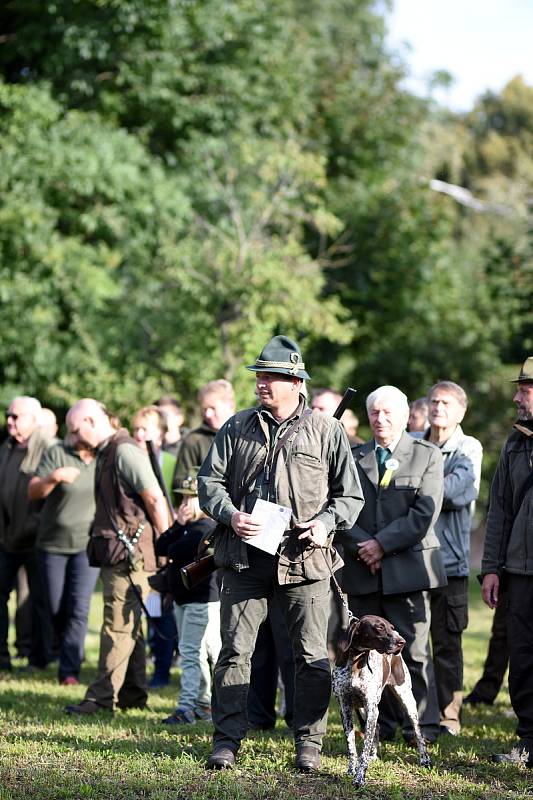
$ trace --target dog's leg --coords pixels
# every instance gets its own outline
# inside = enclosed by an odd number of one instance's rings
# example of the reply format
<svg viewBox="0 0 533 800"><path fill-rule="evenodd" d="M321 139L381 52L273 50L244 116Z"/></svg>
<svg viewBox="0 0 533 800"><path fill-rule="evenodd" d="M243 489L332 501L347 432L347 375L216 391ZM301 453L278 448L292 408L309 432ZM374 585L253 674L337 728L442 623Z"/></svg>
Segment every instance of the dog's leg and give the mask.
<svg viewBox="0 0 533 800"><path fill-rule="evenodd" d="M354 718L352 705L349 697L345 697L339 698L339 703L342 723L347 743L348 755L349 760L347 774L351 776L355 775L358 763L358 759L355 742Z"/></svg>
<svg viewBox="0 0 533 800"><path fill-rule="evenodd" d="M376 754L376 737L378 717L379 710L378 706L379 700L378 694L369 690L365 701L366 719L365 732L363 748L356 776L353 783L358 788L363 786L365 782L366 772L369 764Z"/></svg>
<svg viewBox="0 0 533 800"><path fill-rule="evenodd" d="M390 686L406 711L412 724L419 754L419 762L422 767L431 767L431 762L424 738L421 733L418 716L416 701L413 694L410 676L406 668L405 680L401 685Z"/></svg>

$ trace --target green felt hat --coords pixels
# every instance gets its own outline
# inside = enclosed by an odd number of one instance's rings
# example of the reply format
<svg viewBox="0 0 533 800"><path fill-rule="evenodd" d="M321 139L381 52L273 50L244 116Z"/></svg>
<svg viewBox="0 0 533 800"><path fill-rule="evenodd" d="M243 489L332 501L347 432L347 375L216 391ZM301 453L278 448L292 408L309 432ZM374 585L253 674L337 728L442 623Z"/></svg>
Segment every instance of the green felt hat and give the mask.
<svg viewBox="0 0 533 800"><path fill-rule="evenodd" d="M533 382L533 356L529 356L524 362L519 374L518 378L511 381L512 382L520 383L521 382Z"/></svg>
<svg viewBox="0 0 533 800"><path fill-rule="evenodd" d="M265 346L256 361L254 365L247 366L246 369L256 372L263 372L288 375L303 380L310 380L310 377L306 371L299 347L294 341L283 335L279 335L272 338Z"/></svg>
<svg viewBox="0 0 533 800"><path fill-rule="evenodd" d="M200 467L190 467L188 474L179 484L179 486L174 488L174 492L181 495L189 495L198 496L198 482L197 478Z"/></svg>

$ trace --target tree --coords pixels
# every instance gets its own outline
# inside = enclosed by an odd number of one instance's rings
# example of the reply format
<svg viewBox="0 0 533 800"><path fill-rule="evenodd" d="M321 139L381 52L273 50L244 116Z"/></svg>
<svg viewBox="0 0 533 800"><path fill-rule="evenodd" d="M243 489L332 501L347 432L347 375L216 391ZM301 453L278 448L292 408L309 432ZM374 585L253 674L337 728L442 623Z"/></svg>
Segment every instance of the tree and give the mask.
<svg viewBox="0 0 533 800"><path fill-rule="evenodd" d="M149 275L151 260L161 238L170 229L176 234L184 223L188 207L178 183L165 175L160 165L132 136L104 124L95 115L73 111L65 113L43 88L10 86L0 82L0 280L2 305L0 347L0 380L6 400L14 391L33 392L51 405L63 405L82 395L93 394L123 403L123 381L130 365L120 331L120 309L127 305L132 274ZM130 373L130 392L134 379L138 395L144 396L143 381L149 382L149 371ZM122 357L114 356L118 347Z"/></svg>

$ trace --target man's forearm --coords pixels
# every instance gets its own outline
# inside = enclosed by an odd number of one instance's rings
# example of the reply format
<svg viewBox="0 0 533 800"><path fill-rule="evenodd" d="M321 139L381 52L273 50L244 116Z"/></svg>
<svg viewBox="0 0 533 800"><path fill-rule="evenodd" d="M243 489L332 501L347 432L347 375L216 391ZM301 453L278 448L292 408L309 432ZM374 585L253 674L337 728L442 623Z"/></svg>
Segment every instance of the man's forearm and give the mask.
<svg viewBox="0 0 533 800"><path fill-rule="evenodd" d="M169 510L165 499L161 491L157 492L145 491L141 493L150 521L159 533L166 531L171 523Z"/></svg>
<svg viewBox="0 0 533 800"><path fill-rule="evenodd" d="M60 482L54 478L53 473L44 478L32 477L28 485L28 496L30 500L34 501L46 498L53 490L57 485Z"/></svg>

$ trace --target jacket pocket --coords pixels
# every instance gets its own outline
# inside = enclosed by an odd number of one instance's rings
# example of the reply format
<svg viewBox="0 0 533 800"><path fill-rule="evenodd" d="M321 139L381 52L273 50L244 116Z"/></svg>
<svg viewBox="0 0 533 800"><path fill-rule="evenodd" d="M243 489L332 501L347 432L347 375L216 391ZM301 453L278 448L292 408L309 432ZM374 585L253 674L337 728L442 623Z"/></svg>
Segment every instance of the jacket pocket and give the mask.
<svg viewBox="0 0 533 800"><path fill-rule="evenodd" d="M313 469L322 469L322 462L320 458L309 453L302 451L292 451L292 457L295 464L299 467L309 467Z"/></svg>
<svg viewBox="0 0 533 800"><path fill-rule="evenodd" d="M400 490L416 489L420 488L421 480L419 476L404 476L397 478L394 482L394 488Z"/></svg>

